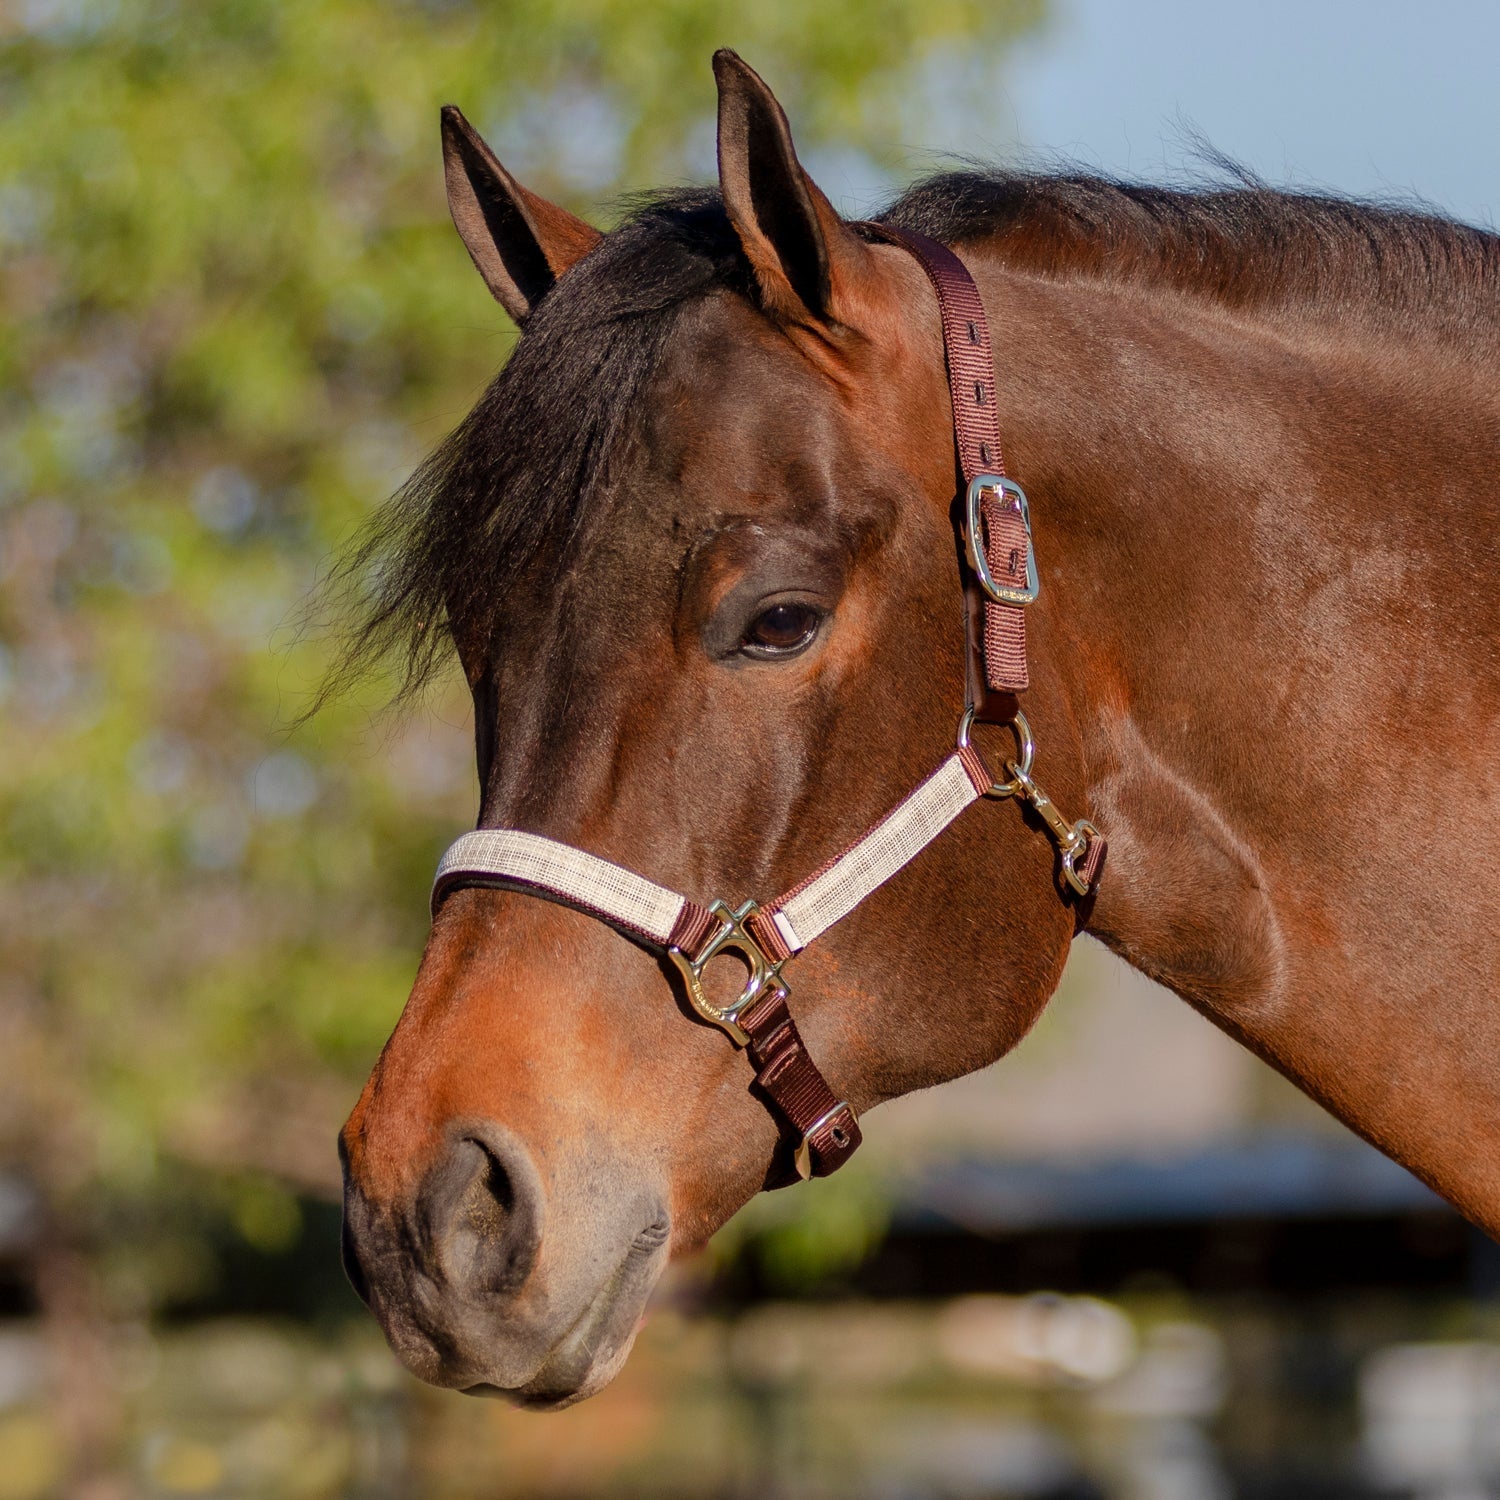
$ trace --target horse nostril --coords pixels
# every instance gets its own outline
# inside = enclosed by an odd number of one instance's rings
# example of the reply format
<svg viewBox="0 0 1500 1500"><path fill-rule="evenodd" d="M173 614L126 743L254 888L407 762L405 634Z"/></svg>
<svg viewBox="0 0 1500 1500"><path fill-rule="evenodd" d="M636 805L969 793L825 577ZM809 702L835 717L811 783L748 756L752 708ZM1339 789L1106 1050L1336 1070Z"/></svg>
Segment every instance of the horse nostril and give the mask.
<svg viewBox="0 0 1500 1500"><path fill-rule="evenodd" d="M532 1164L518 1143L494 1126L469 1124L455 1134L447 1156L429 1174L419 1197L419 1218L430 1268L460 1291L504 1296L518 1291L530 1275L538 1255L540 1191Z"/></svg>

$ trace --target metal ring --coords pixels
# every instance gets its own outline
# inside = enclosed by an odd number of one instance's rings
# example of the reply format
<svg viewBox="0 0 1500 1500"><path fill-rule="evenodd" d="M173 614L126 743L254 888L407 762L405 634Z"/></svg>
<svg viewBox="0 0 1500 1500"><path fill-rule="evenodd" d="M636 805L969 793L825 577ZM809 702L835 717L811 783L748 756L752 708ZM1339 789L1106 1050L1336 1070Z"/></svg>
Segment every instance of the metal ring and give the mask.
<svg viewBox="0 0 1500 1500"><path fill-rule="evenodd" d="M724 901L715 901L710 908L711 914L719 920L720 926L696 957L690 957L676 946L668 946L667 955L681 972L691 1004L703 1018L721 1027L738 1046L748 1046L749 1037L738 1023L740 1016L748 1012L769 990L776 989L786 996L788 987L780 977L782 961L772 962L745 924L760 909L756 902L748 900L740 907L732 910ZM739 998L722 1008L709 999L702 985L703 971L713 959L726 952L738 953L749 967L749 975Z"/></svg>
<svg viewBox="0 0 1500 1500"><path fill-rule="evenodd" d="M1013 767L1017 773L1011 780L1002 782L992 780L990 787L982 793L985 797L1000 799L1016 796L1024 790L1024 779L1029 777L1034 760L1035 746L1029 725L1024 715L1018 709L1009 725L1016 738L1020 753L1019 765ZM976 716L973 705L967 707L959 723L957 744L960 749L970 749L970 733Z"/></svg>

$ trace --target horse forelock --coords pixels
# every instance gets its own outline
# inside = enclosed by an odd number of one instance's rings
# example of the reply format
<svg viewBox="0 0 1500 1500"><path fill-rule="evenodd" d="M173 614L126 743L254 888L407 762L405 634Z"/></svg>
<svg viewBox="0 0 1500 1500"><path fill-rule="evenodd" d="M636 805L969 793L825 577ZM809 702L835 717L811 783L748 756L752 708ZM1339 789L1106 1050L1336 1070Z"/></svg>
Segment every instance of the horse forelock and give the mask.
<svg viewBox="0 0 1500 1500"><path fill-rule="evenodd" d="M414 694L446 665L453 640L490 640L499 614L523 577L539 563L557 565L610 486L609 464L641 409L664 350L685 308L717 287L749 292L749 271L715 191L681 190L640 199L631 214L541 299L511 355L472 410L370 522L335 576L335 587L353 600L356 623L336 676L341 680L393 657L399 670L398 696Z"/></svg>

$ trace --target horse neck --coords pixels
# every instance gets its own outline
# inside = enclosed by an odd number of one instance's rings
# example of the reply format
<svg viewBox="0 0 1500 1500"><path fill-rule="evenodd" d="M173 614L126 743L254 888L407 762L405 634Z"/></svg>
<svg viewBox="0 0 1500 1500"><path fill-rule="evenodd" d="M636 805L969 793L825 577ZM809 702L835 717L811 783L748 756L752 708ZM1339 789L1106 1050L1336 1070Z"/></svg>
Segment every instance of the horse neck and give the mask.
<svg viewBox="0 0 1500 1500"><path fill-rule="evenodd" d="M1079 728L1093 816L1110 838L1109 868L1088 929L1139 969L1172 989L1492 1230L1500 1227L1500 1007L1491 850L1500 822L1493 758L1500 708L1493 643L1500 635L1493 576L1480 571L1498 524L1488 480L1500 447L1494 348L1485 381L1438 342L1283 314L1259 317L1165 290L1045 282L977 264L994 322L1010 465L1030 491L1044 586L1031 635Z"/></svg>

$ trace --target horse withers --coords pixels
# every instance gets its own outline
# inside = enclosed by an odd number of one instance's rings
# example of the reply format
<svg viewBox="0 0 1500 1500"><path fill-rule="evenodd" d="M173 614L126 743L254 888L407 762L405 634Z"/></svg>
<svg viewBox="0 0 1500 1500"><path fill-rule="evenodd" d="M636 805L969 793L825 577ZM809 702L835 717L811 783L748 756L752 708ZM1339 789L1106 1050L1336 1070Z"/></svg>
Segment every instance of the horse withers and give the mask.
<svg viewBox="0 0 1500 1500"><path fill-rule="evenodd" d="M400 646L419 677L453 644L474 694L482 831L506 830L487 876L471 859L442 895L411 998L344 1130L346 1265L402 1360L427 1381L550 1408L594 1393L619 1369L664 1262L698 1247L759 1189L836 1165L859 1116L881 1101L978 1069L1015 1046L1047 1003L1080 926L1210 1017L1491 1231L1500 1230L1500 952L1491 848L1500 825L1496 460L1500 460L1500 238L1436 218L1242 186L1192 194L1072 177L948 174L915 186L873 227L844 223L798 163L781 107L743 61L719 53L719 190L662 194L605 236L516 183L454 109L442 118L450 207L476 268L523 333L507 366L377 525L381 588L355 653ZM951 772L958 712L972 696L973 551L954 527L958 401L952 310L902 234L953 246L974 279L996 347L975 392L997 403L1010 470L1029 490L1039 594L1026 608L1025 716L1049 799L984 800L919 841L805 952L793 947L798 884L870 829L893 846L914 787L975 802L980 754L1004 784L1019 755L1013 727L974 728L968 771ZM776 1098L771 1068L791 1037L844 1116ZM1069 890L1060 855L1069 826L1109 834L1103 882ZM692 963L728 934L753 978ZM792 888L773 910L736 903Z"/></svg>

